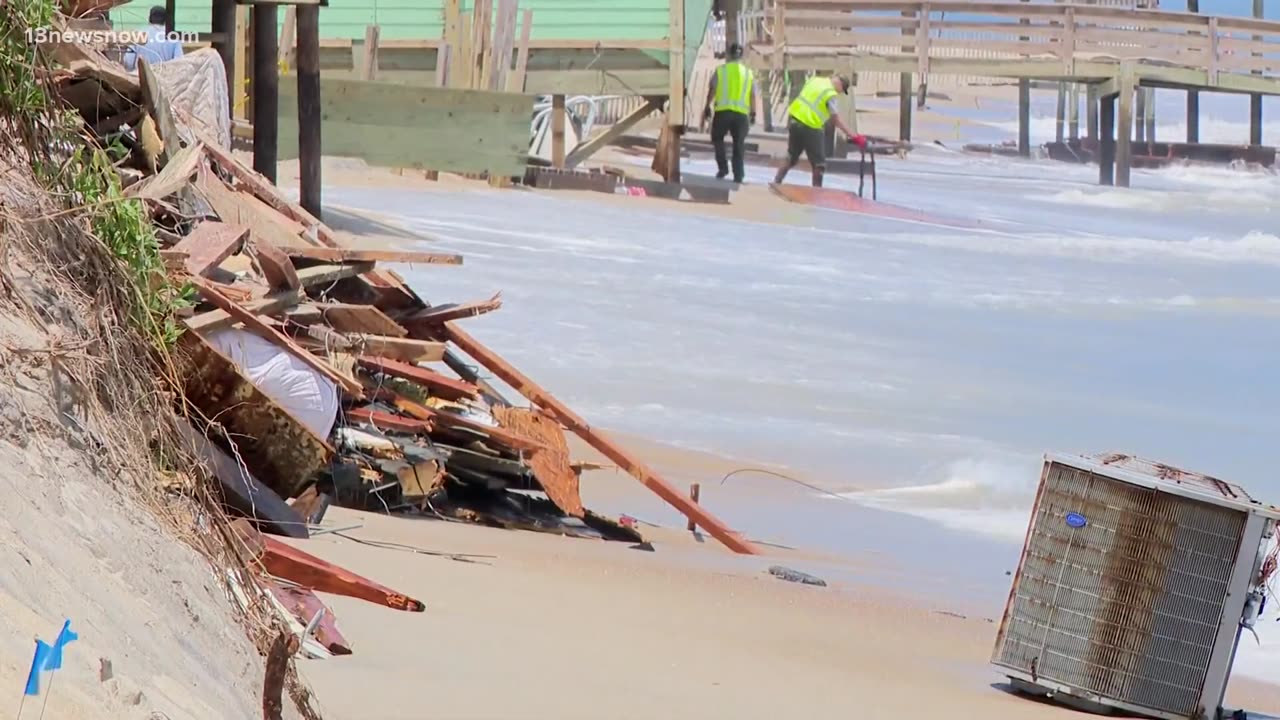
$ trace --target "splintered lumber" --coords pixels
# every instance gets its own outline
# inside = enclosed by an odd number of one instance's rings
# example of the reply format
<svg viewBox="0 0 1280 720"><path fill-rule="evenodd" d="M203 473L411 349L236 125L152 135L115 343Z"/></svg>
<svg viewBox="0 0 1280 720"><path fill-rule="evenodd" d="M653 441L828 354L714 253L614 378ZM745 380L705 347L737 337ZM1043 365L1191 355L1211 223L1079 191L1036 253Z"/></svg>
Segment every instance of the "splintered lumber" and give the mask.
<svg viewBox="0 0 1280 720"><path fill-rule="evenodd" d="M195 276L201 276L206 274L240 249L249 231L249 227L228 224L216 221L203 221L174 247L175 251L186 252L188 256L185 265L186 271Z"/></svg>
<svg viewBox="0 0 1280 720"><path fill-rule="evenodd" d="M360 305L344 303L326 303L318 306L324 322L340 332L349 333L358 333L404 337L409 332L377 308L370 305Z"/></svg>
<svg viewBox="0 0 1280 720"><path fill-rule="evenodd" d="M538 440L514 433L502 427L484 424L451 412L436 410L384 389L384 393L391 397L397 409L423 421L427 421L444 428L459 428L487 436L517 450L538 450L545 447Z"/></svg>
<svg viewBox="0 0 1280 720"><path fill-rule="evenodd" d="M477 341L454 323L446 323L444 327L447 338L489 371L519 392L532 403L548 411L562 424L689 518L730 549L741 554L761 554L755 546L687 497L646 465L590 425L556 398L536 384L500 356Z"/></svg>
<svg viewBox="0 0 1280 720"><path fill-rule="evenodd" d="M184 148L156 175L148 177L126 189L124 193L126 197L135 197L141 199L160 200L181 190L188 185L192 177L196 172L203 157L203 148L199 142L194 145Z"/></svg>
<svg viewBox="0 0 1280 720"><path fill-rule="evenodd" d="M351 655L352 651L349 644L337 628L333 613L311 589L292 586L284 586L267 578L264 583L279 602L288 611L305 627L316 617L321 617L314 630L316 640L334 655Z"/></svg>
<svg viewBox="0 0 1280 720"><path fill-rule="evenodd" d="M379 429L411 434L427 434L432 428L431 422L425 420L404 418L392 414L365 408L348 409L345 413L348 419L373 425Z"/></svg>
<svg viewBox="0 0 1280 720"><path fill-rule="evenodd" d="M244 305L245 309L256 314L273 314L298 303L305 297L301 290L285 290L259 300L249 302ZM200 333L209 333L234 325L239 321L222 309L216 309L208 312L201 313L185 320L184 324L192 331Z"/></svg>
<svg viewBox="0 0 1280 720"><path fill-rule="evenodd" d="M283 249L291 258L301 258L331 262L374 261L396 262L414 264L431 264L460 265L464 262L461 255L453 254L413 251L290 246Z"/></svg>
<svg viewBox="0 0 1280 720"><path fill-rule="evenodd" d="M317 525L321 523L332 499L327 494L320 492L316 486L312 485L305 490L289 504L308 524Z"/></svg>
<svg viewBox="0 0 1280 720"><path fill-rule="evenodd" d="M302 287L297 271L289 257L281 250L268 242L252 242L251 251L269 285L275 289L297 289Z"/></svg>
<svg viewBox="0 0 1280 720"><path fill-rule="evenodd" d="M502 306L501 295L499 292L487 301L458 304L444 304L435 306L422 310L403 319L406 324L417 324L438 325L445 322L478 316L498 309Z"/></svg>
<svg viewBox="0 0 1280 720"><path fill-rule="evenodd" d="M297 270L297 275L302 286L307 287L330 284L342 279L354 277L370 272L375 267L373 263L366 262L343 265L317 265Z"/></svg>
<svg viewBox="0 0 1280 720"><path fill-rule="evenodd" d="M224 295L210 281L197 277L191 280L204 296L220 309L226 311L231 317L244 324L245 328L273 342L292 353L310 367L339 385L347 392L356 397L363 396L363 390L360 384L336 371L329 365L299 346L282 333L242 306Z"/></svg>
<svg viewBox="0 0 1280 720"><path fill-rule="evenodd" d="M253 518L268 532L300 539L309 538L306 519L293 507L289 505L276 493L264 485L242 465L234 460L208 438L198 432L184 418L177 418L176 423L180 440L194 456L206 465L210 473L218 482L222 503L249 518Z"/></svg>
<svg viewBox="0 0 1280 720"><path fill-rule="evenodd" d="M391 359L363 355L358 358L359 365L367 370L406 380L422 386L428 390L432 396L448 400L475 399L479 394L479 388L470 383L450 378L430 370Z"/></svg>
<svg viewBox="0 0 1280 720"><path fill-rule="evenodd" d="M446 349L444 343L406 338L375 335L361 335L347 338L355 346L360 348L363 354L393 359L408 363L427 362L434 362L442 360Z"/></svg>
<svg viewBox="0 0 1280 720"><path fill-rule="evenodd" d="M423 612L426 606L421 602L340 567L332 564L272 537L264 537L266 550L262 560L264 568L271 574L317 591L346 596L364 600L394 609L413 612Z"/></svg>
<svg viewBox="0 0 1280 720"><path fill-rule="evenodd" d="M182 381L182 395L199 413L198 424L209 422L224 432L226 441L235 447L235 456L242 460L253 475L282 498L292 497L322 468L326 466L334 451L326 441L265 394L229 359L196 333L188 332L181 336L173 354L176 378Z"/></svg>
<svg viewBox="0 0 1280 720"><path fill-rule="evenodd" d="M202 172L195 186L212 207L221 221L251 227L255 241L282 247L307 242L301 236L306 230L304 226L279 212L252 195L234 190L226 185L221 179L209 172Z"/></svg>
<svg viewBox="0 0 1280 720"><path fill-rule="evenodd" d="M494 417L507 430L539 440L545 447L532 453L528 461L535 477L548 497L566 514L581 519L585 511L581 500L579 488L579 475L570 464L570 456L563 430L557 421L547 414L535 409L498 407L494 409Z"/></svg>

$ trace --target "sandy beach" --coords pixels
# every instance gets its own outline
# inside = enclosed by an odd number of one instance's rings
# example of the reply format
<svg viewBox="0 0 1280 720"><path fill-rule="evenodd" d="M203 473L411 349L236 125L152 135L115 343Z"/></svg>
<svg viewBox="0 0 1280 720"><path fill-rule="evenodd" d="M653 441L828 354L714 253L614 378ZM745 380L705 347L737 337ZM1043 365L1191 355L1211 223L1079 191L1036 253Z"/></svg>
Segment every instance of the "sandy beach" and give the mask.
<svg viewBox="0 0 1280 720"><path fill-rule="evenodd" d="M610 543L331 509L325 525L361 527L307 541L307 550L415 596L428 605L424 615L400 614L346 598L325 596L356 653L349 657L300 663L327 716L337 720L419 718L739 717L752 718L847 716L863 718L940 717L1038 718L1081 717L1078 713L1011 694L988 662L1009 579L995 572L972 579L975 593L927 576L920 556L950 563L946 535L922 536L914 556L873 548L851 552L787 544L753 533L770 553L757 559L733 556L709 538L688 532L652 494L615 469L585 473L582 492L588 508L636 516L653 552ZM861 483L768 463L674 447L639 435L619 433L625 444L677 484L704 483L704 503L713 510L732 508L738 517L755 512L784 528L787 515L822 493L762 475L718 483L736 468L764 466L833 492L860 491ZM701 206L656 199L559 192L554 196L648 213L680 213L804 227L811 219L758 185L735 192L730 206ZM504 192L446 175L436 182L330 158L325 176L334 186L477 194L502 209ZM369 243L431 242L390 218L337 203L325 220ZM856 540L902 525L902 518L835 501L826 503L830 526ZM1280 687L1237 676L1229 688L1228 705L1249 707L1250 712L1280 714ZM821 575L830 585L824 589L784 582L767 574L772 564ZM412 553L408 548L485 556L464 561ZM599 455L575 443L575 459L599 461ZM367 546L348 538L401 544L401 549ZM296 178L296 169L283 165L281 184Z"/></svg>

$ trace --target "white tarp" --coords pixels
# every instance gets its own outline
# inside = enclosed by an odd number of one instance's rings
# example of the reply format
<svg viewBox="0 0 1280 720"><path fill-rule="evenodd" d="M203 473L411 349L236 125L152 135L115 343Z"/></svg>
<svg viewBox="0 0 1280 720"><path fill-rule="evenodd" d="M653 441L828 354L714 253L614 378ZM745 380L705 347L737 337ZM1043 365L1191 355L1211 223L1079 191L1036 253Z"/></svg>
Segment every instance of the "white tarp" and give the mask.
<svg viewBox="0 0 1280 720"><path fill-rule="evenodd" d="M322 438L328 438L336 418L339 403L337 388L333 382L306 364L292 353L263 338L243 330L230 328L215 332L206 338L210 344L235 363L256 387Z"/></svg>

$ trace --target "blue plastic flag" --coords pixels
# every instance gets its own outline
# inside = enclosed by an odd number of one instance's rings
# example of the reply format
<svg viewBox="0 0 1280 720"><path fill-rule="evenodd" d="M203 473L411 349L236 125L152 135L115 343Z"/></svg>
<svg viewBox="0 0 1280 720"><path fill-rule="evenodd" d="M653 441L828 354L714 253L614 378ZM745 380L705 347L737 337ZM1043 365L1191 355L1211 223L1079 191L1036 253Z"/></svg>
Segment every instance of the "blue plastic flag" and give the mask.
<svg viewBox="0 0 1280 720"><path fill-rule="evenodd" d="M70 629L70 620L67 618L51 649L45 668L49 670L56 670L62 668L63 650L67 644L78 639L78 634Z"/></svg>
<svg viewBox="0 0 1280 720"><path fill-rule="evenodd" d="M45 668L53 648L49 645L42 641L37 639L35 651L26 684L25 695L30 696L39 695L39 679L41 671Z"/></svg>

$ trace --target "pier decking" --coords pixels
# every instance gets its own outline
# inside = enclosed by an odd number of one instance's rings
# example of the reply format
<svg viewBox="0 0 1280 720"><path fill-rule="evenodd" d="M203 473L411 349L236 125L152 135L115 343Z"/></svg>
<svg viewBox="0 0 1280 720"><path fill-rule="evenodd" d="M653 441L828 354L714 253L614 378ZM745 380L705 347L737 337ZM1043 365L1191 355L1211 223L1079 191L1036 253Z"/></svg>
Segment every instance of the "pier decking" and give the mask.
<svg viewBox="0 0 1280 720"><path fill-rule="evenodd" d="M1115 130L1132 128L1136 89L1152 87L1258 95L1280 95L1280 22L1176 12L1091 5L1000 2L853 0L776 0L757 14L747 44L750 61L761 69L790 72L892 72L915 77L917 89L926 87L930 76L957 75L1062 81L1088 85L1091 113L1097 111L1101 145L1100 183L1128 186L1130 180L1132 132ZM905 80L901 112L909 118L912 84ZM1255 104L1255 123L1260 123L1260 104ZM1025 109L1019 123L1026 125Z"/></svg>

